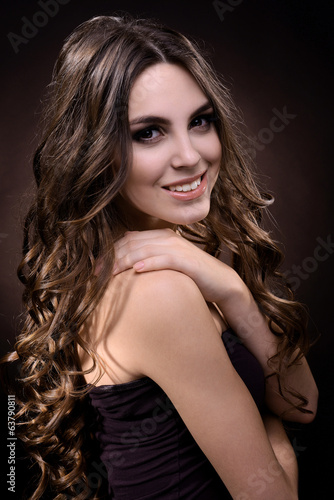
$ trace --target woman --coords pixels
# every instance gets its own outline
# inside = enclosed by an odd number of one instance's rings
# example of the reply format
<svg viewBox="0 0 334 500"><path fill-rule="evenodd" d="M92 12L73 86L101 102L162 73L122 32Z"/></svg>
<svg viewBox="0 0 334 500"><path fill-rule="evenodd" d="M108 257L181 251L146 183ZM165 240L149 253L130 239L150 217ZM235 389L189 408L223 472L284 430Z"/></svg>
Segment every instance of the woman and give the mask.
<svg viewBox="0 0 334 500"><path fill-rule="evenodd" d="M280 418L309 423L315 416L318 391L306 361L307 341L303 308L295 302L277 269L282 256L269 235L260 225L262 211L273 201L257 189L238 141L233 107L227 92L195 45L182 35L150 21L100 16L84 23L67 39L55 67L41 143L33 160L38 193L26 220L23 259L18 273L25 286L24 300L29 314L10 360L20 359L22 438L32 459L39 464L41 473L31 498L98 498L88 473L91 430L95 432L108 478L108 498L123 499L297 499L297 465ZM94 417L86 411L87 400L95 410Z"/></svg>

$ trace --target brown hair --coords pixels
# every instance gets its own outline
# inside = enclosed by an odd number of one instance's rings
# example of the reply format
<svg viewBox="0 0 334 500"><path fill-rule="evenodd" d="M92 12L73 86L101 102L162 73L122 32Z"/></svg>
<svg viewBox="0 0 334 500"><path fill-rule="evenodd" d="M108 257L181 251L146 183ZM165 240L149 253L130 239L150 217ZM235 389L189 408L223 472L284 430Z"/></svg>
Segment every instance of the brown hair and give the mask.
<svg viewBox="0 0 334 500"><path fill-rule="evenodd" d="M20 280L26 285L23 297L27 312L24 326L15 346L15 352L7 356L7 361L20 360L21 397L19 415L22 427L20 434L32 459L40 465L40 478L30 499L37 500L50 490L58 500L71 495L78 499L87 497L85 492L78 493L77 483L87 484L87 459L84 445L89 438L89 429L83 417L82 407L87 390L77 351L78 345L89 354L96 365L100 366L98 357L80 335L83 325L100 300L106 288L114 260L113 244L126 226L126 217L118 211L115 201L126 179L131 159L131 141L127 116L127 109L130 91L135 80L147 67L162 62L179 64L188 69L212 103L217 117L216 125L223 148L223 158L218 180L213 190L211 209L205 220L180 229L187 239L203 241L207 252L218 256L222 243L232 252L232 264L250 289L271 326L278 325L282 331L279 353L271 361L273 371L281 382L284 369L297 346L306 353L305 315L302 307L294 301L278 270L282 256L269 234L260 225L263 210L271 203L271 197L261 194L255 184L240 144L236 127L235 110L228 93L194 43L182 35L152 21L100 16L83 23L67 39L59 55L50 86L41 141L34 158L34 171L37 187L35 200L27 216L24 231L23 259L18 269ZM300 410L306 400L300 395ZM89 498L98 498L98 493L90 493ZM101 271L95 273L98 260Z"/></svg>

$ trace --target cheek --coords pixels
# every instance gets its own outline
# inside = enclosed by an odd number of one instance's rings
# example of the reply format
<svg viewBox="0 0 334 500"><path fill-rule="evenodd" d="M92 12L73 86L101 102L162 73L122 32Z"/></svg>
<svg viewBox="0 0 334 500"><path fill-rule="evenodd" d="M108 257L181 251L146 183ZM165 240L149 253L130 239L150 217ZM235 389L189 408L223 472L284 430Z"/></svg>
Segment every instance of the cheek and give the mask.
<svg viewBox="0 0 334 500"><path fill-rule="evenodd" d="M209 134L199 137L197 145L202 158L213 164L220 161L222 154L222 146L217 133L214 129Z"/></svg>
<svg viewBox="0 0 334 500"><path fill-rule="evenodd" d="M142 151L138 152L134 151L133 156L133 162L127 184L130 185L136 184L138 186L152 186L159 179L162 174L164 170L163 166L162 155L157 153L154 151L147 150L149 151Z"/></svg>
<svg viewBox="0 0 334 500"><path fill-rule="evenodd" d="M222 146L219 140L217 134L212 140L210 146L207 151L207 161L211 163L211 168L209 171L209 177L211 177L210 190L211 194L218 178L221 165L222 155Z"/></svg>
<svg viewBox="0 0 334 500"><path fill-rule="evenodd" d="M139 187L143 185L147 185L150 181L151 176L152 178L152 173L150 172L149 165L137 158L133 158L133 164L127 181L125 185L128 188Z"/></svg>
<svg viewBox="0 0 334 500"><path fill-rule="evenodd" d="M222 146L218 137L216 133L215 136L212 142L211 149L212 159L212 163L216 163L216 162L220 163L222 156Z"/></svg>

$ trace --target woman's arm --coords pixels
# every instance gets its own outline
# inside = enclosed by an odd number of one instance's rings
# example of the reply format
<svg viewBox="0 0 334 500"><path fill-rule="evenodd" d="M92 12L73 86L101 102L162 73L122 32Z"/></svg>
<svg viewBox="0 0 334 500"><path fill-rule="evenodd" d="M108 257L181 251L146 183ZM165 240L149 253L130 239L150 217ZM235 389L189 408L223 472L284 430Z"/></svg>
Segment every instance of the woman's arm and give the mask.
<svg viewBox="0 0 334 500"><path fill-rule="evenodd" d="M167 270L128 276L131 281L130 292L122 310L122 317L127 318L124 339L127 363L127 369L137 376L149 376L167 393L192 435L217 471L234 499L263 500L297 500L297 487L296 474L291 474L291 464L283 460L276 445L268 436L278 438L277 428L268 434L253 399L231 363L204 298L193 280L181 273ZM281 428L278 432L283 436Z"/></svg>
<svg viewBox="0 0 334 500"><path fill-rule="evenodd" d="M285 471L291 483L297 488L298 480L298 467L295 453L281 421L276 415L271 414L267 414L262 416L267 435L276 457L278 461ZM275 476L275 467L273 463L270 467L273 476ZM262 474L262 479L270 479L263 477Z"/></svg>
<svg viewBox="0 0 334 500"><path fill-rule="evenodd" d="M247 348L257 359L261 365L265 376L270 375L272 370L268 365L268 359L276 354L280 339L272 333L265 318L264 318L246 285L239 279L236 283L231 293L220 300L217 304L222 310L226 319ZM318 391L313 376L304 355L299 362L287 368L284 378L284 386L303 395L309 400L305 408L313 412L312 414L302 413L294 408L282 398L278 391L278 382L276 377L272 376L266 379L266 405L271 411L287 420L296 421L307 423L313 420L317 411ZM296 404L300 401L285 390L285 395ZM297 357L298 350L295 354Z"/></svg>
<svg viewBox="0 0 334 500"><path fill-rule="evenodd" d="M232 268L206 253L171 230L153 230L155 231L130 232L116 244L117 267L115 274L129 268L134 267L137 272L143 272L162 269L174 269L187 275L196 283L206 301L216 303L229 324L243 341L248 350L253 353L260 363L266 376L273 372L268 365L268 359L277 353L279 338L270 331L266 320L260 312L254 299L250 292L238 275ZM303 395L308 401L307 407L313 414L306 414L296 410L284 400L278 392L278 385L276 377L267 378L266 402L269 409L276 414L289 420L307 423L313 419L316 413L318 394L315 382L306 360L303 356L299 363L292 366L287 369L284 382L287 387ZM290 393L285 394L292 399ZM295 402L300 403L296 398Z"/></svg>

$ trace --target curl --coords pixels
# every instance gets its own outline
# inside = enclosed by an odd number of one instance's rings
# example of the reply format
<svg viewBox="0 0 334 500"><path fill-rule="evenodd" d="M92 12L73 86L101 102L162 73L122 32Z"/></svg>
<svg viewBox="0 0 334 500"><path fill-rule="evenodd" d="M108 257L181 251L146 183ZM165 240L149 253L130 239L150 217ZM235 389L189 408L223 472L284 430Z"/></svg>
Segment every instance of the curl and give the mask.
<svg viewBox="0 0 334 500"><path fill-rule="evenodd" d="M6 362L19 362L18 410L19 434L33 463L38 464L39 472L31 491L31 500L37 500L51 494L57 500L65 499L69 494L78 499L99 497L100 492L78 489L78 485L88 485L88 474L93 441L87 402L87 388L77 349L82 349L93 361L90 371L100 368L95 384L103 372L103 363L94 350L81 336L85 323L100 301L107 287L114 263L114 244L127 228L126 217L118 208L117 199L123 188L131 162L131 140L127 115L128 100L133 82L147 67L160 62L180 64L190 72L212 104L217 116L215 123L223 148L222 164L217 182L212 194L211 210L205 220L179 229L190 241L201 242L210 254L219 256L222 246L226 246L232 254L232 265L252 292L259 306L268 319L271 330L280 337L280 350L270 361L274 375L278 378L280 391L285 393L284 372L287 366L300 360L294 354L297 348L305 355L308 347L305 312L300 304L296 303L279 270L283 255L268 233L261 226L262 215L272 201L271 196L259 193L238 137L236 111L228 92L194 43L182 35L151 21L101 16L83 23L66 40L55 66L44 115L41 140L34 157L33 166L36 183L36 196L24 224L23 257L18 269L18 276L24 286L23 301L26 311L24 324L15 344L15 351L5 357ZM301 412L306 400L299 394Z"/></svg>

